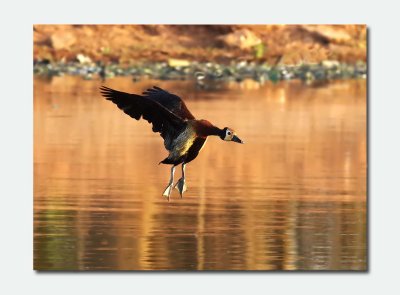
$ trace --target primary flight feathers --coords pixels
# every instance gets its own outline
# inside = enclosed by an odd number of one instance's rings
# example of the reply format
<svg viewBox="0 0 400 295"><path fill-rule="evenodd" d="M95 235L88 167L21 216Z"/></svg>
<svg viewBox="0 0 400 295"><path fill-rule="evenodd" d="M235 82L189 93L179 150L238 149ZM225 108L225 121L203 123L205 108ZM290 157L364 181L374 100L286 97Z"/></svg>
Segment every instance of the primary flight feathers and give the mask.
<svg viewBox="0 0 400 295"><path fill-rule="evenodd" d="M149 122L153 124L153 128L155 132L160 132L163 122L168 122L172 124L179 125L183 123L185 118L194 118L188 110L181 99L177 96L171 94L157 87L150 89L143 93L144 95L131 94L119 91L103 86L100 89L103 96L114 103L129 116L138 120L142 117ZM184 106L186 113L180 109L180 105Z"/></svg>

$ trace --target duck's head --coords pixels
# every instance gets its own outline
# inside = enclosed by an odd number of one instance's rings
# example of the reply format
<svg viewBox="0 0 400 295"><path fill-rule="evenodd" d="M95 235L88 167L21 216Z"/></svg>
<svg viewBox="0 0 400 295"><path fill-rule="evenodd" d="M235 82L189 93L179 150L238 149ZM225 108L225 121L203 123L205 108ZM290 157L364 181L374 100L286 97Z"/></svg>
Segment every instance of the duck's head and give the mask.
<svg viewBox="0 0 400 295"><path fill-rule="evenodd" d="M245 143L238 137L237 136L234 130L228 127L225 127L220 134L220 138L223 140L227 141L231 141L244 144L242 143Z"/></svg>

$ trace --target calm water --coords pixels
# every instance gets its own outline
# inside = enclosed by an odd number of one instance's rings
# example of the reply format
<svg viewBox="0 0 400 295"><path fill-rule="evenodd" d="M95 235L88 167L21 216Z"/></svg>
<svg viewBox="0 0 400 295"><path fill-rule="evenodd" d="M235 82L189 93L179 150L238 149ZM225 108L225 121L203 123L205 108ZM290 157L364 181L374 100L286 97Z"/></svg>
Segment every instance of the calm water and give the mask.
<svg viewBox="0 0 400 295"><path fill-rule="evenodd" d="M215 137L210 138L198 158L187 166L188 190L182 200L175 189L170 204L161 195L169 179L170 166L157 164L167 155L160 136L151 132L151 127L144 121L135 121L99 96L100 81L88 81L71 77L56 77L49 81L34 79L34 268L42 270L329 270L365 270L367 266L366 223L366 81L340 81L322 85L307 86L297 81L262 85L252 81L214 86L207 90L196 89L192 82L174 81L143 81L135 83L128 78L108 79L104 85L131 92L140 92L151 85L158 85L184 97L196 118L206 118L219 127L231 126L246 143L242 145L223 141ZM180 178L180 168L175 176Z"/></svg>

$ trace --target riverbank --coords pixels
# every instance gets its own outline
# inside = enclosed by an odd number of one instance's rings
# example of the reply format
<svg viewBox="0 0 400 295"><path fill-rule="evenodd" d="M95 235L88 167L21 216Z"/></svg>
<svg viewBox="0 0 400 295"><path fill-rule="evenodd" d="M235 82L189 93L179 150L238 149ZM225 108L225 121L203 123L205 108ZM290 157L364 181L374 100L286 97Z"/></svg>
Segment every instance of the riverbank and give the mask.
<svg viewBox="0 0 400 295"><path fill-rule="evenodd" d="M105 79L117 76L131 76L136 80L145 77L164 80L185 79L196 79L200 83L205 80L240 80L250 78L258 81L269 80L273 81L299 79L307 81L355 78L367 78L367 31L365 25L33 25L34 49L33 56L35 74L43 76L78 75L86 79L100 78Z"/></svg>
<svg viewBox="0 0 400 295"><path fill-rule="evenodd" d="M113 63L125 65L141 62L165 62L172 58L194 62L210 62L224 64L228 64L233 61L242 61L273 64L318 63L327 60L336 60L341 63L354 64L358 62L367 62L367 29L365 25L33 25L33 59L37 62L43 61L54 62L73 62L84 56L94 62Z"/></svg>

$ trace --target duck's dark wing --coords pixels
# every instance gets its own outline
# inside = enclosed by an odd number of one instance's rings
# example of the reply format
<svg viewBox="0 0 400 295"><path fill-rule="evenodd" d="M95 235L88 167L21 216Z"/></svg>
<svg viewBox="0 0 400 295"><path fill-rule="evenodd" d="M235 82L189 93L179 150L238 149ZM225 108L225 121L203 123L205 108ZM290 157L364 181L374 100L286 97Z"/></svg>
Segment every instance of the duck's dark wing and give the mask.
<svg viewBox="0 0 400 295"><path fill-rule="evenodd" d="M185 120L190 120L195 118L188 109L184 102L179 96L172 94L167 91L155 86L152 88L148 89L142 94L146 97L152 100L157 102L176 115L181 118Z"/></svg>
<svg viewBox="0 0 400 295"><path fill-rule="evenodd" d="M103 86L100 89L101 93L106 99L111 101L127 114L138 121L142 117L154 126L152 128L153 132L159 132L164 139L164 143L167 149L170 149L172 140L178 135L180 131L184 129L187 125L186 121L181 118L166 108L161 104L155 100L151 99L148 97L117 91L107 87Z"/></svg>

